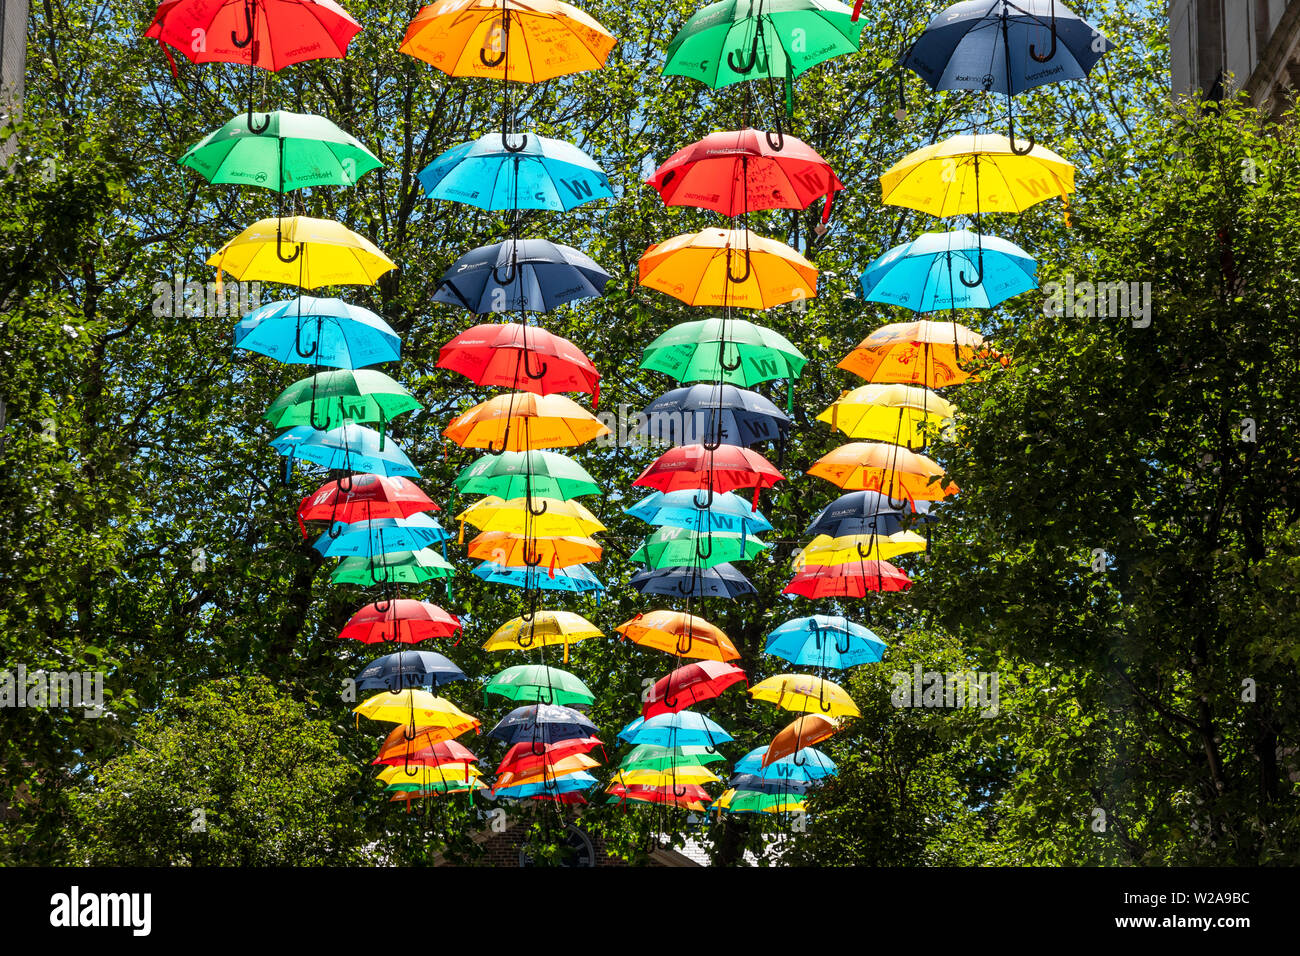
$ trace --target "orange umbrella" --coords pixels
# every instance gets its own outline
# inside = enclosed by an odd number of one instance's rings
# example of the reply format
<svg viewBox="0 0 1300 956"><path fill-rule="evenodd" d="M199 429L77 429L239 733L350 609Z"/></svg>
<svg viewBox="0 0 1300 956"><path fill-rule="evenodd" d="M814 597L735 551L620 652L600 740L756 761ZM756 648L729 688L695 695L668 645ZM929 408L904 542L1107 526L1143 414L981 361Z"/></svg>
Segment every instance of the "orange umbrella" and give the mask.
<svg viewBox="0 0 1300 956"><path fill-rule="evenodd" d="M528 536L502 531L482 532L468 543L468 556L480 560L491 561L507 567L534 567L561 568L602 560L602 547L591 538L567 536Z"/></svg>
<svg viewBox="0 0 1300 956"><path fill-rule="evenodd" d="M824 478L842 489L875 491L890 498L913 501L940 500L959 491L954 483L946 479L944 469L931 459L901 446L882 442L852 442L830 452L814 463L807 473Z"/></svg>
<svg viewBox="0 0 1300 956"><path fill-rule="evenodd" d="M623 637L639 645L667 652L676 656L696 659L726 661L739 659L740 654L728 637L718 628L699 617L681 612L666 610L654 610L638 616L616 628Z"/></svg>
<svg viewBox="0 0 1300 956"><path fill-rule="evenodd" d="M639 260L639 279L643 286L659 290L692 305L763 309L797 300L816 297L818 269L790 246L745 230L709 228L693 234L683 234L649 247Z"/></svg>
<svg viewBox="0 0 1300 956"><path fill-rule="evenodd" d="M535 769L522 772L505 772L498 775L494 784L494 789L510 788L532 784L544 783L600 766L599 762L585 754L574 754L555 761L544 762Z"/></svg>
<svg viewBox="0 0 1300 956"><path fill-rule="evenodd" d="M820 714L806 714L796 719L784 728L774 737L761 762L763 768L779 760L797 753L800 749L813 746L833 735L840 727L838 720ZM798 765L803 765L796 757L794 762Z"/></svg>
<svg viewBox="0 0 1300 956"><path fill-rule="evenodd" d="M498 396L474 406L452 420L443 434L461 447L488 448L495 451L518 451L575 446L602 435L610 434L610 430L590 413L563 395L553 394L544 396L526 392L513 392Z"/></svg>
<svg viewBox="0 0 1300 956"><path fill-rule="evenodd" d="M851 371L872 383L898 383L935 387L961 384L972 376L963 366L975 358L996 357L1005 365L1007 361L985 345L982 335L958 323L919 320L911 322L888 324L874 331L838 363L838 367Z"/></svg>

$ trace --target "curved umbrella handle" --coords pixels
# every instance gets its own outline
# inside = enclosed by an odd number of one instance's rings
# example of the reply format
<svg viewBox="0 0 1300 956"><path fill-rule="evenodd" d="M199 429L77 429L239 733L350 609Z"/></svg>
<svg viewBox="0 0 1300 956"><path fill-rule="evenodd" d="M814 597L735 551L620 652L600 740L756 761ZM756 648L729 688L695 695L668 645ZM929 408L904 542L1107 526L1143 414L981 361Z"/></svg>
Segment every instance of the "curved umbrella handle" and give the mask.
<svg viewBox="0 0 1300 956"><path fill-rule="evenodd" d="M546 744L538 738L535 730L530 746L530 754L533 756L544 756L546 753ZM539 743L541 744L541 750L536 749Z"/></svg>
<svg viewBox="0 0 1300 956"><path fill-rule="evenodd" d="M519 634L516 638L516 642L519 647L526 650L532 646L536 639L536 636L531 626L529 626L527 636L527 640L525 641L522 627ZM535 611L520 616L527 619L525 622L531 625L531 620L535 615Z"/></svg>
<svg viewBox="0 0 1300 956"><path fill-rule="evenodd" d="M773 133L770 131L765 131L764 135L768 145L773 151L778 152L783 150L785 135L779 124L775 133L776 139L773 139Z"/></svg>
<svg viewBox="0 0 1300 956"><path fill-rule="evenodd" d="M541 689L539 686L539 692L537 700L538 704L551 705L555 703L553 687L548 684L545 689L546 691L546 696L544 699L541 694Z"/></svg>
<svg viewBox="0 0 1300 956"><path fill-rule="evenodd" d="M707 495L702 503L698 491L693 499L694 506L700 510L705 510L711 507L714 497L714 490L711 484L707 487Z"/></svg>
<svg viewBox="0 0 1300 956"><path fill-rule="evenodd" d="M488 52L486 48L481 47L479 53L480 62L486 67L494 68L502 64L507 57L510 20L509 13L504 10L503 3L502 32L503 42L499 51L494 59L489 60L487 56Z"/></svg>
<svg viewBox="0 0 1300 956"><path fill-rule="evenodd" d="M681 594L685 596L690 594L691 592L689 588L683 588L683 581L679 579L674 585L676 590Z"/></svg>
<svg viewBox="0 0 1300 956"><path fill-rule="evenodd" d="M283 239L282 232L278 224L277 227L277 233L276 254L280 261L287 264L296 261L300 256L302 252L302 244L298 243L293 243L294 247L294 251L292 255L286 257L283 252Z"/></svg>
<svg viewBox="0 0 1300 956"><path fill-rule="evenodd" d="M1016 143L1016 139L1014 131L1014 120L1009 116L1008 125L1008 129L1009 147L1012 154L1019 156L1024 156L1033 151L1036 141L1032 134L1028 135L1027 143L1024 148L1019 148Z"/></svg>
<svg viewBox="0 0 1300 956"><path fill-rule="evenodd" d="M962 284L968 288L974 288L982 284L984 275L984 266L981 247L978 256L978 272L974 279L969 279L964 269L957 275Z"/></svg>
<svg viewBox="0 0 1300 956"><path fill-rule="evenodd" d="M300 322L296 328L295 337L295 351L297 355L303 358L309 358L318 353L322 328L322 320L319 316L316 323L317 327L317 336L310 350L304 350L301 346L301 336L302 326Z"/></svg>
<svg viewBox="0 0 1300 956"><path fill-rule="evenodd" d="M1049 50L1045 55L1041 55L1036 52L1036 47L1032 42L1029 46L1029 54L1033 60L1039 63L1046 63L1054 57L1057 51L1058 45L1058 39L1057 24L1055 10L1055 0L1052 0L1051 7L1051 45Z"/></svg>
<svg viewBox="0 0 1300 956"><path fill-rule="evenodd" d="M246 118L246 124L249 132L258 136L269 128L271 120L269 112L265 117L260 124L254 118L254 112L252 106L252 96L250 92L249 101Z"/></svg>
<svg viewBox="0 0 1300 956"><path fill-rule="evenodd" d="M728 51L727 66L733 71L739 74L747 74L753 70L757 62L758 49L763 33L761 15L753 39L747 62L737 58L738 50Z"/></svg>
<svg viewBox="0 0 1300 956"><path fill-rule="evenodd" d="M245 18L246 36L241 40L238 36L236 31L232 29L231 34L231 41L238 48L242 49L248 47L253 39L253 32L254 28L253 19L253 11L255 7L253 0L245 0L244 9Z"/></svg>
<svg viewBox="0 0 1300 956"><path fill-rule="evenodd" d="M726 341L724 337L719 343L719 364L721 368L727 371L734 371L740 368L742 364L742 360L738 344L736 350L736 359L734 363L729 363L726 359Z"/></svg>
<svg viewBox="0 0 1300 956"><path fill-rule="evenodd" d="M541 509L533 509L532 497L530 494L526 499L526 507L529 514L535 517L539 517L543 515L547 512L549 505L548 501L544 498L539 499L541 503Z"/></svg>
<svg viewBox="0 0 1300 956"><path fill-rule="evenodd" d="M735 284L741 284L748 280L751 274L751 264L749 251L746 249L744 255L744 272L739 276L733 275L731 265L731 250L727 249L727 254L726 273L729 280Z"/></svg>
<svg viewBox="0 0 1300 956"><path fill-rule="evenodd" d="M522 134L521 142L516 146L512 146L508 139L508 135L503 130L502 135L502 146L506 153L518 153L527 148L529 138L527 133Z"/></svg>
<svg viewBox="0 0 1300 956"><path fill-rule="evenodd" d="M844 634L844 646L840 647L838 636L835 643L835 649L840 655L847 654L851 646L851 635L846 631Z"/></svg>
<svg viewBox="0 0 1300 956"><path fill-rule="evenodd" d="M708 560L711 558L713 551L712 535L710 530L705 536L708 543L708 547L707 551L700 551L700 540L697 536L695 543L695 548L696 556L702 560Z"/></svg>
<svg viewBox="0 0 1300 956"><path fill-rule="evenodd" d="M795 766L804 767L807 763L807 758L800 760L799 757L802 748L798 748L792 756L792 762Z"/></svg>
<svg viewBox="0 0 1300 956"><path fill-rule="evenodd" d="M500 286L507 286L514 283L518 277L518 267L513 254L508 267L509 271L506 273L506 277L502 277L499 267L494 265L492 271L493 278ZM522 296L522 283L521 285L521 298Z"/></svg>
<svg viewBox="0 0 1300 956"><path fill-rule="evenodd" d="M833 706L833 702L825 700L824 694L825 688L825 680L819 685L819 697L818 695L820 709L824 713L830 713Z"/></svg>
<svg viewBox="0 0 1300 956"><path fill-rule="evenodd" d="M675 695L670 699L667 695L667 688L670 684L666 685L665 696L662 701L664 706L671 710L675 710L677 706L677 699Z"/></svg>
<svg viewBox="0 0 1300 956"><path fill-rule="evenodd" d="M523 559L526 566L531 568L539 566L543 559L543 556L534 545L531 556L526 550Z"/></svg>
<svg viewBox="0 0 1300 956"><path fill-rule="evenodd" d="M385 614L392 608L392 598L377 600L374 604L375 610L381 614ZM394 636L396 638L398 634L398 628L395 621Z"/></svg>
<svg viewBox="0 0 1300 956"><path fill-rule="evenodd" d="M540 380L546 375L548 368L548 363L542 359L538 372L534 373L529 366L528 356L528 352L525 350L524 359L524 369L528 378L534 380Z"/></svg>
<svg viewBox="0 0 1300 956"><path fill-rule="evenodd" d="M684 657L691 649L693 645L693 635L688 629L684 635L679 635L677 640L675 649L678 657ZM682 638L685 637L686 641L685 646L682 645Z"/></svg>
<svg viewBox="0 0 1300 956"><path fill-rule="evenodd" d="M679 798L685 796L687 792L687 788L684 784L679 792L674 778L671 789L674 796Z"/></svg>
<svg viewBox="0 0 1300 956"><path fill-rule="evenodd" d="M328 536L333 540L341 536L343 532L342 522L332 522L327 532Z"/></svg>
<svg viewBox="0 0 1300 956"><path fill-rule="evenodd" d="M350 496L354 486L354 474L350 473L345 476L339 478L336 482L336 487L338 491ZM344 477L347 481L347 487L344 486Z"/></svg>
<svg viewBox="0 0 1300 956"><path fill-rule="evenodd" d="M862 546L860 542L855 545L856 551L859 557L859 559L863 561L868 560L868 553L864 551Z"/></svg>

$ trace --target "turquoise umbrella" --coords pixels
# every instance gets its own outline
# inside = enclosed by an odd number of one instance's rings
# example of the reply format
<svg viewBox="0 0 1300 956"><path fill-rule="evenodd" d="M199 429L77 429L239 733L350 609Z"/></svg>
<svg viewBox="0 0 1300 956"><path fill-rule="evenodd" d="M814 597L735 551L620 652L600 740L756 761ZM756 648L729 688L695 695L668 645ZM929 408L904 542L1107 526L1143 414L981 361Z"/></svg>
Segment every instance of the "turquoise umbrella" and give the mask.
<svg viewBox="0 0 1300 956"><path fill-rule="evenodd" d="M544 567L510 567L491 562L484 562L473 569L472 573L487 582L534 590L556 590L576 593L597 592L605 590L604 584L582 565L551 569Z"/></svg>
<svg viewBox="0 0 1300 956"><path fill-rule="evenodd" d="M400 340L396 332L380 317L371 311L335 298L321 298L303 295L293 299L269 303L247 314L236 325L234 331L235 347L265 355L287 364L309 364L350 370L396 360L400 357Z"/></svg>
<svg viewBox="0 0 1300 956"><path fill-rule="evenodd" d="M861 286L865 300L903 306L917 313L963 308L991 308L1016 295L1037 287L1035 278L1037 262L1021 248L1006 240L965 230L954 230L949 232L925 234L915 240L891 248L868 266L861 276Z"/></svg>
<svg viewBox="0 0 1300 956"><path fill-rule="evenodd" d="M279 454L286 457L285 473L287 481L294 459L301 459L327 468L359 473L373 473L391 477L395 475L419 477L419 473L404 452L390 439L385 440L373 429L350 422L324 432L307 425L294 426L270 442Z"/></svg>
<svg viewBox="0 0 1300 956"><path fill-rule="evenodd" d="M378 518L349 523L337 523L328 531L322 534L314 544L315 550L328 557L365 556L415 550L446 540L450 536L437 520L418 512L406 518Z"/></svg>

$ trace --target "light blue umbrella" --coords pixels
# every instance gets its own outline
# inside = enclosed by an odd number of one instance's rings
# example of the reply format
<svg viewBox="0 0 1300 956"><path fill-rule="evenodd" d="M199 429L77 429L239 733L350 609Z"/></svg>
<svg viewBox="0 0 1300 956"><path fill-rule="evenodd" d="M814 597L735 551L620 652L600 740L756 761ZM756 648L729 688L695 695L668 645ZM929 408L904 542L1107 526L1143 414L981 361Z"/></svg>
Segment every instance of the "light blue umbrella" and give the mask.
<svg viewBox="0 0 1300 956"><path fill-rule="evenodd" d="M524 799L544 795L552 795L587 790L598 782L595 777L583 770L555 779L549 779L544 782L516 785L512 787L497 788L494 792L495 798L516 799Z"/></svg>
<svg viewBox="0 0 1300 956"><path fill-rule="evenodd" d="M420 512L405 518L377 518L348 523L337 522L313 543L316 550L327 557L370 556L401 551L418 550L451 537L437 520Z"/></svg>
<svg viewBox="0 0 1300 956"><path fill-rule="evenodd" d="M498 583L514 587L544 590L566 591L575 593L600 592L605 590L605 585L585 567L580 565L554 569L553 573L546 567L530 567L504 566L494 562L484 562L473 569L472 573L490 583Z"/></svg>
<svg viewBox="0 0 1300 956"><path fill-rule="evenodd" d="M845 618L822 615L815 615L789 620L773 630L768 636L765 651L798 665L815 666L842 669L860 664L880 661L888 645L868 629Z"/></svg>
<svg viewBox="0 0 1300 956"><path fill-rule="evenodd" d="M684 710L674 713L660 714L648 719L640 717L625 726L618 736L623 740L634 745L647 744L670 747L685 746L704 746L714 748L719 744L733 739L722 727L704 715L688 710Z"/></svg>
<svg viewBox="0 0 1300 956"><path fill-rule="evenodd" d="M460 202L486 210L529 209L568 211L586 202L614 198L608 177L586 153L571 143L530 134L512 134L507 141L511 149L506 149L500 133L489 133L472 142L458 144L441 155L417 175L430 198Z"/></svg>
<svg viewBox="0 0 1300 956"><path fill-rule="evenodd" d="M837 775L838 771L835 762L821 751L811 747L803 747L796 753L763 767L762 762L768 748L765 744L750 751L734 765L735 774L750 774L771 779L789 778L794 779L808 778L817 779L830 775Z"/></svg>
<svg viewBox="0 0 1300 956"><path fill-rule="evenodd" d="M269 303L243 316L234 329L235 347L265 355L287 364L310 364L337 368L352 369L397 360L400 355L400 338L381 317L370 311L335 298L320 298L304 295L293 299Z"/></svg>
<svg viewBox="0 0 1300 956"><path fill-rule="evenodd" d="M960 229L942 233L927 233L912 241L891 248L868 266L859 279L865 300L902 306L919 313L959 308L991 308L1012 297L1036 287L1036 261L1018 246L1000 238Z"/></svg>
<svg viewBox="0 0 1300 956"><path fill-rule="evenodd" d="M300 459L328 468L360 473L373 473L388 476L398 475L419 477L419 473L406 455L391 438L384 439L381 451L381 435L373 429L349 421L328 431L319 431L308 425L294 426L270 442L276 451L287 459L285 467L286 478L290 473L294 459Z"/></svg>
<svg viewBox="0 0 1300 956"><path fill-rule="evenodd" d="M773 529L769 521L759 512L751 510L751 503L730 492L715 495L709 507L702 509L695 504L698 491L685 489L671 492L655 492L628 508L625 513L653 525L687 528L702 533L710 531L751 534L759 534Z"/></svg>

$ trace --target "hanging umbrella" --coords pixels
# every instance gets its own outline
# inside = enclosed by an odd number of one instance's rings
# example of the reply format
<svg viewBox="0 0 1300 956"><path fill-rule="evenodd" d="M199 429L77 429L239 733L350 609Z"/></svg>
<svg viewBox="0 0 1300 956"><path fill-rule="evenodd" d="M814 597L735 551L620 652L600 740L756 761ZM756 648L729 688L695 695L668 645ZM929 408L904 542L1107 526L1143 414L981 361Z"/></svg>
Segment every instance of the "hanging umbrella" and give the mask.
<svg viewBox="0 0 1300 956"><path fill-rule="evenodd" d="M422 7L408 26L400 51L421 59L453 77L483 77L535 83L560 76L601 68L616 41L595 19L561 0L442 0Z"/></svg>
<svg viewBox="0 0 1300 956"><path fill-rule="evenodd" d="M639 280L641 285L666 293L690 305L765 309L781 304L815 297L818 271L814 265L789 246L742 229L707 228L696 233L679 235L649 247L639 260Z"/></svg>
<svg viewBox="0 0 1300 956"><path fill-rule="evenodd" d="M936 393L927 389L897 383L865 385L844 393L827 409L817 416L817 420L825 422L854 439L870 439L917 447L924 445L929 434L940 431L944 422L954 418L957 408Z"/></svg>
<svg viewBox="0 0 1300 956"><path fill-rule="evenodd" d="M303 498L297 513L299 526L305 539L307 532L305 522L315 520L349 523L378 518L405 518L421 512L442 510L416 484L400 476L389 477L362 473L325 483L315 492Z"/></svg>
<svg viewBox="0 0 1300 956"><path fill-rule="evenodd" d="M601 296L610 276L593 260L577 249L542 239L512 239L504 242L476 248L458 259L443 275L433 296L434 301L461 306L477 314L500 312L547 312L567 302Z"/></svg>
<svg viewBox="0 0 1300 956"><path fill-rule="evenodd" d="M527 740L510 746L496 773L513 772L528 772L549 764L553 764L575 754L586 754L598 747L604 747L596 737L575 737L538 745L536 753L531 741Z"/></svg>
<svg viewBox="0 0 1300 956"><path fill-rule="evenodd" d="M784 812L803 812L807 806L802 796L790 794L771 794L748 790L737 790L732 788L725 791L709 809L720 811L725 810L732 813L751 812L779 813Z"/></svg>
<svg viewBox="0 0 1300 956"><path fill-rule="evenodd" d="M603 636L601 631L580 615L564 611L541 610L532 613L527 617L517 617L500 626L488 639L483 646L487 651L516 650L527 650L534 647L543 648L548 646L563 645L563 662L568 663L570 645L589 638Z"/></svg>
<svg viewBox="0 0 1300 956"><path fill-rule="evenodd" d="M807 763L806 750L827 739L840 729L839 720L820 713L810 713L798 717L778 733L766 750L760 764L764 768L788 756L796 766L803 766Z"/></svg>
<svg viewBox="0 0 1300 956"><path fill-rule="evenodd" d="M381 756L372 761L372 765L403 765L407 763L450 768L458 763L467 769L473 764L480 762L478 757L467 748L455 740L445 740L428 745L410 753L409 757L402 755ZM400 734L403 728L397 728L396 732Z"/></svg>
<svg viewBox="0 0 1300 956"><path fill-rule="evenodd" d="M404 724L411 723L413 735L418 727L450 727L469 722L477 725L477 721L449 701L419 689L408 689L394 692L388 691L373 695L352 710L359 715L375 720Z"/></svg>
<svg viewBox="0 0 1300 956"><path fill-rule="evenodd" d="M835 717L860 716L860 711L846 692L835 683L809 675L785 673L770 677L749 688L748 693L756 700L767 701L789 710L804 712L821 712Z"/></svg>
<svg viewBox="0 0 1300 956"><path fill-rule="evenodd" d="M401 583L416 584L454 576L454 567L435 552L427 548L413 551L402 551L344 558L330 575L331 582L335 584L349 583L364 586Z"/></svg>
<svg viewBox="0 0 1300 956"><path fill-rule="evenodd" d="M714 748L733 739L722 727L704 715L688 710L661 714L649 718L640 717L625 726L619 734L619 738L630 744L649 744L668 747L687 746L703 746Z"/></svg>
<svg viewBox="0 0 1300 956"><path fill-rule="evenodd" d="M815 615L793 619L784 623L768 634L764 652L784 659L798 666L814 666L835 669L843 669L860 664L878 662L883 658L887 645L869 629L841 617Z"/></svg>
<svg viewBox="0 0 1300 956"><path fill-rule="evenodd" d="M700 533L717 532L754 535L772 530L770 522L748 502L730 492L717 494L704 506L699 505L697 499L698 491L685 490L665 493L658 491L625 510L626 514L653 525L686 528Z"/></svg>
<svg viewBox="0 0 1300 956"><path fill-rule="evenodd" d="M781 593L801 595L810 599L845 597L865 597L867 592L893 592L909 590L912 581L905 573L886 561L868 560L852 564L830 565L806 565L797 572Z"/></svg>
<svg viewBox="0 0 1300 956"><path fill-rule="evenodd" d="M706 809L704 805L712 800L712 796L700 785L682 785L675 789L671 787L666 788L642 785L627 785L614 783L607 787L606 792L611 795L608 804L617 804L627 801L674 805L689 810L702 811Z"/></svg>
<svg viewBox="0 0 1300 956"><path fill-rule="evenodd" d="M686 489L704 489L709 493L698 495L696 501L700 508L707 508L717 493L727 492L735 488L755 488L753 508L756 509L758 491L785 479L780 472L760 454L743 447L728 444L712 449L699 444L675 447L664 453L646 468L634 482L634 486L650 487L666 493Z"/></svg>
<svg viewBox="0 0 1300 956"><path fill-rule="evenodd" d="M178 160L178 164L195 170L210 183L260 186L282 194L298 189L329 185L353 186L365 173L384 165L360 142L323 117L285 111L275 111L251 116L238 115L191 148Z"/></svg>
<svg viewBox="0 0 1300 956"><path fill-rule="evenodd" d="M675 444L718 443L729 445L747 446L761 442L783 440L790 427L790 420L770 400L755 392L717 383L693 385L669 391L646 407L638 419L637 433L653 440Z"/></svg>
<svg viewBox="0 0 1300 956"><path fill-rule="evenodd" d="M589 412L563 395L538 395L528 392L511 392L482 402L454 418L443 432L444 436L464 448L517 451L576 446L610 433L610 429Z"/></svg>
<svg viewBox="0 0 1300 956"><path fill-rule="evenodd" d="M274 428L286 428L298 425L307 425L320 430L335 428L347 421L366 423L380 422L382 432L387 423L396 417L423 407L408 391L387 375L376 370L350 370L343 369L318 373L294 383L281 392L263 415Z"/></svg>
<svg viewBox="0 0 1300 956"><path fill-rule="evenodd" d="M608 177L587 153L570 143L529 133L520 133L524 141L520 148L499 133L489 133L472 142L459 144L444 153L418 174L419 181L430 198L459 202L487 210L539 209L566 212L586 202L614 198Z"/></svg>
<svg viewBox="0 0 1300 956"><path fill-rule="evenodd" d="M598 402L600 374L587 356L570 341L539 328L516 323L476 325L458 335L441 348L437 366L461 373L478 385L526 391L544 395L556 392L581 392L594 394L594 402Z"/></svg>
<svg viewBox="0 0 1300 956"><path fill-rule="evenodd" d="M877 491L854 491L841 496L824 508L810 524L806 533L834 537L856 534L877 534L890 535L906 529L913 524L933 520L930 510L932 501L918 501L893 502Z"/></svg>
<svg viewBox="0 0 1300 956"><path fill-rule="evenodd" d="M415 789L424 790L436 790L450 788L469 788L482 773L478 769L464 764L435 765L411 764L406 766L388 766L376 777L379 781L389 785L386 789L393 790Z"/></svg>
<svg viewBox="0 0 1300 956"><path fill-rule="evenodd" d="M422 514L415 514L407 518L391 518L369 519L348 524L335 524L314 543L314 548L325 557L371 556L418 550L447 539L449 535L437 520Z"/></svg>
<svg viewBox="0 0 1300 956"><path fill-rule="evenodd" d="M529 747L511 747L511 753L519 754L514 759L504 759L496 771L499 785L513 786L549 779L558 779L574 773L584 772L601 764L584 753L571 753L557 758L549 751L538 755L533 755Z"/></svg>
<svg viewBox="0 0 1300 956"><path fill-rule="evenodd" d="M914 240L891 248L867 266L860 279L864 300L902 306L917 312L927 312L965 308L989 309L1023 292L1036 288L1037 262L1018 246L1000 238L960 229L942 233L927 233Z"/></svg>
<svg viewBox="0 0 1300 956"><path fill-rule="evenodd" d="M957 486L945 478L944 469L931 459L900 446L882 442L851 442L836 449L819 458L806 473L824 478L842 489L878 491L893 500L940 500L959 491Z"/></svg>
<svg viewBox="0 0 1300 956"><path fill-rule="evenodd" d="M655 531L629 558L631 562L644 564L653 569L697 564L706 568L725 562L751 560L768 546L753 536L715 532L702 533L682 528L664 527Z"/></svg>
<svg viewBox="0 0 1300 956"><path fill-rule="evenodd" d="M427 601L407 599L395 599L365 605L352 616L339 634L339 639L355 639L367 645L389 641L410 644L433 638L451 638L463 627L458 617Z"/></svg>
<svg viewBox="0 0 1300 956"><path fill-rule="evenodd" d="M702 766L709 763L725 762L726 758L715 749L705 746L676 746L672 747L648 744L641 744L634 747L620 763L620 769L644 769L661 770L684 766ZM655 714L645 714L643 709L643 716L655 716Z"/></svg>
<svg viewBox="0 0 1300 956"><path fill-rule="evenodd" d="M628 583L643 595L674 595L684 597L716 597L735 600L740 597L757 593L756 589L746 577L729 563L721 563L708 568L674 567L641 571L634 574Z"/></svg>
<svg viewBox="0 0 1300 956"><path fill-rule="evenodd" d="M817 781L781 778L773 779L754 774L736 774L728 782L729 788L735 791L738 798L742 793L749 793L790 797L804 796L816 785Z"/></svg>
<svg viewBox="0 0 1300 956"><path fill-rule="evenodd" d="M405 651L381 657L369 663L358 674L355 681L358 690L395 690L428 686L439 687L454 681L466 679L466 675L452 662L442 654L428 651Z"/></svg>
<svg viewBox="0 0 1300 956"><path fill-rule="evenodd" d="M482 533L470 541L467 550L469 557L507 567L539 567L545 569L567 568L575 565L601 561L603 548L594 540L586 537L521 535L507 532L494 531Z"/></svg>
<svg viewBox="0 0 1300 956"><path fill-rule="evenodd" d="M848 370L873 383L897 382L930 388L961 384L973 376L963 366L976 359L994 356L981 335L957 323L919 320L912 322L888 324L874 331L838 363L837 367Z"/></svg>
<svg viewBox="0 0 1300 956"><path fill-rule="evenodd" d="M769 748L764 745L753 749L735 763L733 769L735 773L753 775L766 779L819 779L829 776L838 775L838 769L834 761L820 750L807 745L797 752L765 765L762 762Z"/></svg>
<svg viewBox="0 0 1300 956"><path fill-rule="evenodd" d="M323 432L306 425L296 426L286 431L270 442L279 454L291 460L301 459L332 470L373 473L388 477L401 475L419 477L419 473L402 450L390 439L386 440L373 430L349 421L339 426Z"/></svg>
<svg viewBox="0 0 1300 956"><path fill-rule="evenodd" d="M484 693L498 695L514 701L532 701L545 704L571 705L575 703L591 705L595 696L586 684L569 672L543 665L518 665L506 669L493 676L484 689Z"/></svg>
<svg viewBox="0 0 1300 956"><path fill-rule="evenodd" d="M397 360L400 356L400 340L396 333L382 318L370 311L335 298L318 298L304 295L293 299L271 302L245 315L234 327L235 348L266 355L286 364L305 364L352 369Z"/></svg>
<svg viewBox="0 0 1300 956"><path fill-rule="evenodd" d="M737 666L723 662L706 660L679 667L653 685L642 706L642 715L648 719L659 714L680 711L701 702L719 697L728 687L747 680L745 672Z"/></svg>
<svg viewBox="0 0 1300 956"><path fill-rule="evenodd" d="M472 525L485 532L494 531L522 534L527 530L532 534L583 537L606 530L590 511L577 502L543 498L503 500L494 496L488 496L473 504L456 516L456 520Z"/></svg>
<svg viewBox="0 0 1300 956"><path fill-rule="evenodd" d="M792 565L797 571L806 566L820 566L853 563L863 560L886 560L905 554L926 551L926 539L911 531L899 531L891 535L875 534L851 534L833 538L825 535L819 535L797 552L792 559Z"/></svg>
<svg viewBox="0 0 1300 956"><path fill-rule="evenodd" d="M675 656L705 660L731 661L740 659L740 653L724 632L698 616L671 610L654 610L637 616L616 628L621 637L638 645L664 651Z"/></svg>
<svg viewBox="0 0 1300 956"><path fill-rule="evenodd" d="M481 457L465 467L453 481L453 485L463 494L487 495L510 499L529 496L569 500L583 495L600 494L604 489L576 460L560 453L543 450L531 450L519 452L508 451Z"/></svg>
<svg viewBox="0 0 1300 956"><path fill-rule="evenodd" d="M704 766L685 766L666 771L646 769L626 770L617 770L611 778L611 783L626 786L651 786L668 788L686 785L700 785L721 780L718 776Z"/></svg>
<svg viewBox="0 0 1300 956"><path fill-rule="evenodd" d="M582 593L605 590L605 585L584 566L578 565L550 570L539 567L507 567L491 562L484 562L473 569L473 574L487 582L522 588L532 591L564 591L574 593Z"/></svg>
<svg viewBox="0 0 1300 956"><path fill-rule="evenodd" d="M497 799L523 799L567 793L589 789L598 783L597 779L589 773L579 770L556 778L540 775L527 782L497 782L493 789Z"/></svg>
<svg viewBox="0 0 1300 956"><path fill-rule="evenodd" d="M448 742L472 729L477 732L481 726L479 721L467 715L463 721L436 726L426 725L417 726L413 734L408 726L400 724L390 731L381 745L377 758L373 763L390 765L404 762L414 755Z"/></svg>
<svg viewBox="0 0 1300 956"><path fill-rule="evenodd" d="M488 732L487 736L502 740L511 745L532 741L534 753L542 753L535 748L543 744L552 744L572 738L593 738L597 732L596 726L580 712L564 706L543 704L531 704L516 708L509 713Z"/></svg>
<svg viewBox="0 0 1300 956"><path fill-rule="evenodd" d="M216 268L218 284L224 271L241 280L264 280L308 288L336 285L372 285L385 273L397 267L372 242L335 221L298 216L261 219L229 241L207 260L207 264Z"/></svg>
<svg viewBox="0 0 1300 956"><path fill-rule="evenodd" d="M680 382L722 382L745 387L777 379L798 379L808 359L792 344L776 332L743 319L710 318L678 324L660 335L644 350L641 367L667 374Z"/></svg>
<svg viewBox="0 0 1300 956"><path fill-rule="evenodd" d="M828 221L833 195L844 187L830 166L814 149L795 137L747 128L741 130L713 133L675 153L645 182L657 191L666 205L710 209L732 219L750 211L770 209L804 209L824 195L823 222Z"/></svg>

